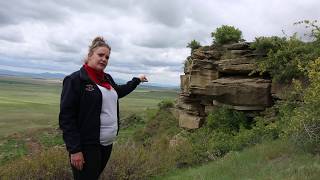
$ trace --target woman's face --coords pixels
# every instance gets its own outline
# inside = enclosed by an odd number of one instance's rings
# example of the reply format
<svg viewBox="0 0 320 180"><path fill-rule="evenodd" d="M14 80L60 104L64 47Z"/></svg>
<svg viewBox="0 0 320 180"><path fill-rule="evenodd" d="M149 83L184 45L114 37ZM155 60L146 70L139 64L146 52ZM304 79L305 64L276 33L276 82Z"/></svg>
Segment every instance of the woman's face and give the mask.
<svg viewBox="0 0 320 180"><path fill-rule="evenodd" d="M94 49L92 54L88 58L88 66L89 66L94 69L98 71L103 71L106 67L107 66L110 54L110 50L106 47L96 47L98 48Z"/></svg>

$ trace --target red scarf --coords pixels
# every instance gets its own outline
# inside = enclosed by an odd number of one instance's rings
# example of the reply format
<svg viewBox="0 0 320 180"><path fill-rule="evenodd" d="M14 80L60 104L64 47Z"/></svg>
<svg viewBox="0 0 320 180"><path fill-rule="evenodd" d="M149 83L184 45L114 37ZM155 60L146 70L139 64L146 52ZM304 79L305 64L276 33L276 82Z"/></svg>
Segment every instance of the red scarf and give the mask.
<svg viewBox="0 0 320 180"><path fill-rule="evenodd" d="M111 85L106 81L105 77L105 73L102 71L97 71L94 69L90 67L86 64L83 65L83 66L91 80L95 82L97 84L103 87L104 87L109 90L111 89Z"/></svg>

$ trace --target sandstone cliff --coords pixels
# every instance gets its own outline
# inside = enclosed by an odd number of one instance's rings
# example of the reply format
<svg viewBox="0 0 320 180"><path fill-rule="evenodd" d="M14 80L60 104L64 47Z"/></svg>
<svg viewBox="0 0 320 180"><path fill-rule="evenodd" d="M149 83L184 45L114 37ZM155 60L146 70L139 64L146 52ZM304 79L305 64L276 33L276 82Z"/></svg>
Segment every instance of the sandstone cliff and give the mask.
<svg viewBox="0 0 320 180"><path fill-rule="evenodd" d="M253 112L260 111L272 105L271 80L258 75L248 76L256 67L255 63L258 56L254 51L249 48L249 43L237 43L235 44L225 45L221 47L213 46L204 46L198 49L194 50L185 62L184 75L181 75L181 93L177 99L175 113L181 127L192 129L199 128L204 121L207 114L215 108L226 104L229 108L241 111L245 111L248 115Z"/></svg>

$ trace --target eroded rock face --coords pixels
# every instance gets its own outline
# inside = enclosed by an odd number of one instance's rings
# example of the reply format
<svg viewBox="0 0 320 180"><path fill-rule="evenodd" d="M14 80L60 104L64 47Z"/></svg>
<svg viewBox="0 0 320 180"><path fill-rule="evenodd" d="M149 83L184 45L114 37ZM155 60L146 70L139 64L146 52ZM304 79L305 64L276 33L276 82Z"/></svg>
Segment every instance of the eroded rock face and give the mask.
<svg viewBox="0 0 320 180"><path fill-rule="evenodd" d="M191 129L195 129L200 128L200 125L201 127L203 117L190 114L183 111L180 111L179 114L179 126L184 128Z"/></svg>
<svg viewBox="0 0 320 180"><path fill-rule="evenodd" d="M248 75L256 68L256 61L257 57L249 47L249 43L238 43L221 46L223 47L205 46L196 50L187 58L184 70L185 75L181 75L181 92L176 104L176 115L179 120L179 126L190 129L199 128L208 114L218 107L225 106L236 110L248 112L256 111L260 111L272 105L271 86L271 81L262 77L252 77Z"/></svg>
<svg viewBox="0 0 320 180"><path fill-rule="evenodd" d="M215 66L216 65L218 72L224 73L227 74L233 74L237 75L242 74L248 75L251 72L256 69L256 65L255 64L256 60L252 58L242 57L238 58L232 59L226 59L214 62Z"/></svg>
<svg viewBox="0 0 320 180"><path fill-rule="evenodd" d="M213 81L207 86L206 90L206 95L215 96L216 100L224 103L225 104L243 106L260 106L267 107L271 105L271 82L272 81L258 78L252 78L230 77L222 78Z"/></svg>

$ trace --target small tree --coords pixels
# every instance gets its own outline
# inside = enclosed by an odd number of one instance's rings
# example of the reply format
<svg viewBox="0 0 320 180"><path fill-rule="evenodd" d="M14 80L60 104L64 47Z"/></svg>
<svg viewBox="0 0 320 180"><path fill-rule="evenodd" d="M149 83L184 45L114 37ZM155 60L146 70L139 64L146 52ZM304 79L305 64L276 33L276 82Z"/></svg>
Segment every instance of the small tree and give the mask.
<svg viewBox="0 0 320 180"><path fill-rule="evenodd" d="M194 50L199 48L200 46L201 48L201 45L198 41L194 40L193 40L189 43L188 43L186 47L191 48L192 53Z"/></svg>
<svg viewBox="0 0 320 180"><path fill-rule="evenodd" d="M216 31L212 32L211 35L213 39L213 43L216 44L220 45L225 44L232 43L236 43L240 41L241 41L242 36L242 32L237 28L233 27L235 26L222 25L222 26L216 29Z"/></svg>

